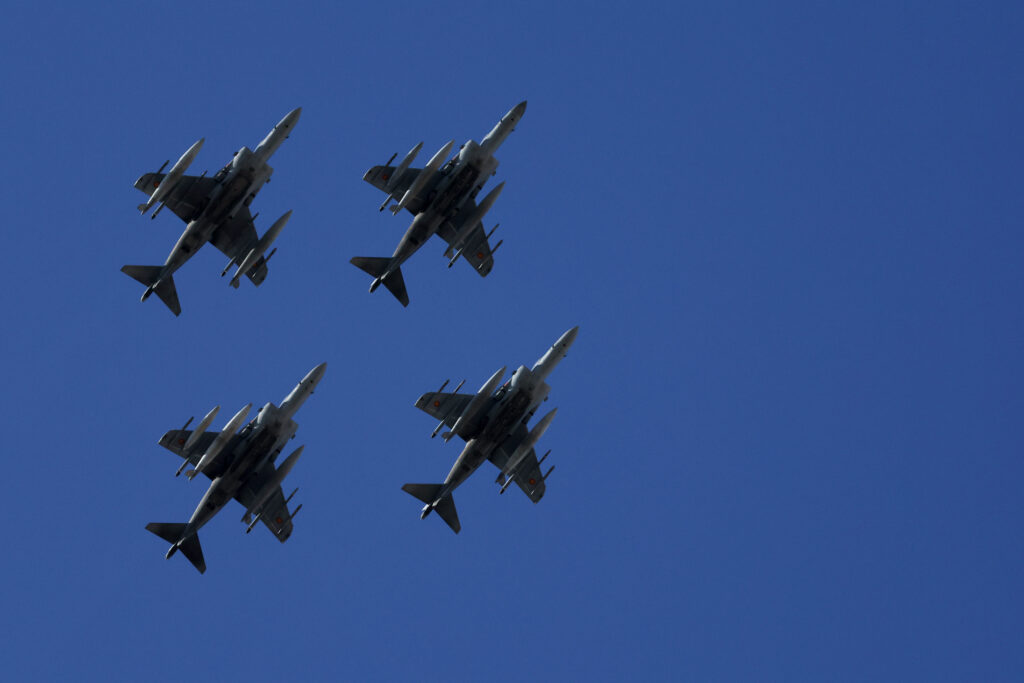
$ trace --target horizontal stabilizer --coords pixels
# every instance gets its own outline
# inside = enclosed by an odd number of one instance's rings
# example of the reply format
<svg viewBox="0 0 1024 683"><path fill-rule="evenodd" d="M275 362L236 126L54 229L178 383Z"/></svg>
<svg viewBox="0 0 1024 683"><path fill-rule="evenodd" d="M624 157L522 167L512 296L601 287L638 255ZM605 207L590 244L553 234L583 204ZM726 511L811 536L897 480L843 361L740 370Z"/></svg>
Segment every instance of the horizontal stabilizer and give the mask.
<svg viewBox="0 0 1024 683"><path fill-rule="evenodd" d="M385 273L391 260L390 258L376 257L353 257L350 261L352 264L374 277L379 277Z"/></svg>
<svg viewBox="0 0 1024 683"><path fill-rule="evenodd" d="M169 543L176 544L180 538L186 526L185 524L175 523L150 523L145 528Z"/></svg>
<svg viewBox="0 0 1024 683"><path fill-rule="evenodd" d="M163 268L159 266L124 265L120 270L142 284L148 287L154 285L159 279Z"/></svg>
<svg viewBox="0 0 1024 683"><path fill-rule="evenodd" d="M418 484L408 483L402 486L402 490L408 493L423 502L429 505L433 504L442 487L440 484Z"/></svg>

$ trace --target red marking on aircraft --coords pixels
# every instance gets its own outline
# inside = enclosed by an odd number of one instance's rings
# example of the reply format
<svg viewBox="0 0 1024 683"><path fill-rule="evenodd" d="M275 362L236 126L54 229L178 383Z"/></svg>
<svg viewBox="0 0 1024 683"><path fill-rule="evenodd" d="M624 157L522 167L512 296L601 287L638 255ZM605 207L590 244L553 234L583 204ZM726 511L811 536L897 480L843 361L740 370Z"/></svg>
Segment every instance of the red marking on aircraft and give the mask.
<svg viewBox="0 0 1024 683"><path fill-rule="evenodd" d="M277 522L275 523L281 524L283 523L283 519L281 517L277 517L275 521Z"/></svg>

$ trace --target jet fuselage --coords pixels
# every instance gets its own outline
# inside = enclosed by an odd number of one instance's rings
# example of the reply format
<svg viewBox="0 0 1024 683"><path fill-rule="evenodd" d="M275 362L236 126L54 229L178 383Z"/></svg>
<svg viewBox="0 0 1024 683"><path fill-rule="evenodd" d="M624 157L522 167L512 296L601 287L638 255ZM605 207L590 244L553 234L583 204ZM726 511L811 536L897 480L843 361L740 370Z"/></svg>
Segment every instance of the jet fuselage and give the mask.
<svg viewBox="0 0 1024 683"><path fill-rule="evenodd" d="M481 427L466 435L467 442L445 480L437 498L439 500L449 494L469 477L513 431L519 423L526 424L550 393L550 387L542 378L524 366L520 366L505 384L494 393L497 402L485 416Z"/></svg>
<svg viewBox="0 0 1024 683"><path fill-rule="evenodd" d="M421 519L426 517L434 510L456 534L461 529L452 494L485 460L491 460L501 471L496 482L502 485L501 493L515 480L531 500L536 503L544 494L543 482L554 467L542 476L538 469L548 454L537 460L533 449L550 425L557 410L552 410L529 429L525 426L551 392L546 378L566 355L578 334L578 325L563 333L532 367L519 366L502 386L498 386L507 368L499 368L475 395L460 394L461 382L452 395L443 393L447 380L438 391L424 394L416 402L416 407L441 420L431 437L447 424L452 430L443 434L445 442L457 435L467 442L442 484L406 483L401 489L425 504L421 512Z"/></svg>
<svg viewBox="0 0 1024 683"><path fill-rule="evenodd" d="M392 257L389 271L395 271L424 244L440 228L444 221L453 219L467 201L476 197L489 178L495 174L499 163L494 154L511 132L525 110L525 102L515 107L503 117L480 144L471 139L460 147L458 155L447 161L437 173L438 179L433 185L424 189L426 200L402 238Z"/></svg>
<svg viewBox="0 0 1024 683"><path fill-rule="evenodd" d="M504 384L494 392L496 402L488 412L472 426L472 431L459 434L466 439L466 444L445 480L433 503L426 506L423 512L424 516L441 500L468 478L515 429L520 423L525 425L549 395L550 387L545 380L565 356L578 334L578 325L563 334L530 369L520 366Z"/></svg>
<svg viewBox="0 0 1024 683"><path fill-rule="evenodd" d="M298 426L292 417L314 391L326 369L325 362L309 372L282 402L280 408L269 402L262 407L256 417L247 424L239 433L240 440L231 452L224 451L217 457L228 462L222 474L212 481L184 530L179 541L169 550L168 557L190 536L194 534L220 511L237 493L246 480L268 460L273 462L285 445L296 433Z"/></svg>
<svg viewBox="0 0 1024 683"><path fill-rule="evenodd" d="M273 169L267 162L287 137L296 124L301 113L301 108L297 108L285 116L260 143L255 151L243 146L233 157L213 178L217 183L204 201L205 205L198 216L188 224L166 260L161 273L161 279L171 275L193 256L210 239L217 228L235 217L243 207L248 207L264 184L270 179ZM157 288L155 284L148 289L144 299ZM189 183L189 178L182 178L180 182Z"/></svg>
<svg viewBox="0 0 1024 683"><path fill-rule="evenodd" d="M171 252L164 266L164 275L172 274L193 256L202 246L208 242L217 228L235 217L240 209L249 205L272 174L274 169L244 146L235 155L231 162L219 171L214 177L218 184L206 199L206 205L198 217L189 223Z"/></svg>

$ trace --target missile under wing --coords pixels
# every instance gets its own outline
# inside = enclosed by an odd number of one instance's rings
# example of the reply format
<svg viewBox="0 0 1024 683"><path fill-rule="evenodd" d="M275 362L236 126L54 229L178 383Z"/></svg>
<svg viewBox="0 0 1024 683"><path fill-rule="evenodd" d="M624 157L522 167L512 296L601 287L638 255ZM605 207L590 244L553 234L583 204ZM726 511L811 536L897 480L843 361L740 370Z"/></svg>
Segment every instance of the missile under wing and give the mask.
<svg viewBox="0 0 1024 683"><path fill-rule="evenodd" d="M474 394L433 392L422 395L416 403L416 407L444 423L449 429L453 428L474 397ZM539 461L532 447L511 473L520 488L532 502L538 503L544 495L546 489ZM525 426L521 424L487 457L500 471L504 471L519 445L528 439L530 433Z"/></svg>
<svg viewBox="0 0 1024 683"><path fill-rule="evenodd" d="M396 167L391 165L397 153L384 165L371 167L363 179L387 195L381 211L393 198L399 200L391 209L396 214L403 208L415 216L431 215L430 228L415 236L416 250L435 232L449 245L446 252L450 268L461 256L482 276L488 275L493 267L493 254L500 246L501 240L492 248L489 241L497 225L487 232L482 221L500 191L500 186L477 205L476 195L495 172L499 161L492 155L512 131L526 109L525 100L511 109L480 144L470 139L460 147L458 153L446 163L440 165L453 146L451 142L443 146L422 169L409 166L424 143L417 144ZM359 267L370 272L365 266L357 263ZM407 242L404 238L398 250ZM411 255L413 248L402 260ZM417 226L414 221L411 231Z"/></svg>
<svg viewBox="0 0 1024 683"><path fill-rule="evenodd" d="M445 393L446 381L437 392L423 394L416 402L417 407L440 421L431 435L432 439L446 425L452 429L444 434L445 442L457 435L466 444L442 484L407 483L402 489L425 504L420 515L424 518L434 511L458 534L461 528L452 493L487 460L499 469L498 482L502 494L514 480L534 504L544 496L546 480L555 467L542 474L540 467L548 454L538 459L534 447L552 422L557 410L552 410L528 430L527 423L548 398L550 387L545 380L554 368L566 355L578 335L578 325L565 332L530 369L522 365L498 388L506 369L502 367L474 394L458 393L464 381L451 393Z"/></svg>
<svg viewBox="0 0 1024 683"><path fill-rule="evenodd" d="M221 223L211 235L210 242L234 263L240 264L246 255L259 240L253 217L248 207L242 207L235 216ZM217 180L204 176L184 176L163 199L163 204L187 224L198 218L206 207L209 197L217 189ZM165 176L161 173L147 173L140 177L134 186L141 191L152 196ZM267 278L266 258L262 257L246 274L257 287Z"/></svg>
<svg viewBox="0 0 1024 683"><path fill-rule="evenodd" d="M501 243L492 248L489 243L489 239L497 225L488 233L485 229L482 221L478 218L472 226L468 226L468 218L479 213L476 202L471 198L467 198L458 214L441 222L437 234L448 243L450 248L464 247L461 256L482 276L488 275L494 267L493 253ZM395 168L391 166L375 166L365 174L364 180L381 190L400 197L407 191L421 170L416 168L407 168L395 182L390 192L387 188ZM415 215L421 211L425 203L421 197L408 202L405 208ZM456 244L462 232L467 233L458 247Z"/></svg>
<svg viewBox="0 0 1024 683"><path fill-rule="evenodd" d="M281 543L285 542L290 536L293 528L291 519L293 514L289 512L282 489L279 487L262 505L263 512L260 519ZM234 496L247 509L259 504L257 497L265 485L274 478L276 470L273 462L267 461L250 476ZM183 456L183 449L192 433L190 430L170 430L160 440L160 445L179 456ZM194 468L198 464L202 456L213 443L219 432L204 432L190 449L187 459ZM202 473L212 480L223 475L229 463L227 459L215 459ZM223 451L229 453L234 452L243 437L236 434L228 442Z"/></svg>
<svg viewBox="0 0 1024 683"><path fill-rule="evenodd" d="M542 474L541 465L544 458L538 460L535 450L531 447L508 474L532 502L537 503L542 499L546 491L545 480L548 475ZM490 460L501 472L505 471L520 444L528 440L529 432L525 426L520 424L511 436L507 439L492 453Z"/></svg>
<svg viewBox="0 0 1024 683"><path fill-rule="evenodd" d="M449 263L449 268L460 255L482 276L488 275L494 267L493 253L502 245L500 240L492 249L488 240L497 228L497 223L489 232L485 232L481 214L474 200L467 199L463 209L453 219L443 222L439 228L438 233L449 245L449 250L455 251L455 257Z"/></svg>
<svg viewBox="0 0 1024 683"><path fill-rule="evenodd" d="M257 287L267 276L266 262L273 255L252 255L256 248L270 246L258 239L249 205L274 172L267 161L298 121L302 108L297 108L286 115L260 144L255 152L243 146L224 167L212 177L183 175L203 143L202 139L190 148L166 175L161 173L163 166L155 173L143 174L134 185L150 199L139 207L144 213L151 204L159 203L151 218L167 207L186 223L185 229L162 266L154 265L125 265L121 271L147 287L142 300L154 293L177 315L182 312L172 276L208 241L231 259L225 274L232 264L246 266L242 270ZM232 285L238 286L238 277L232 279Z"/></svg>

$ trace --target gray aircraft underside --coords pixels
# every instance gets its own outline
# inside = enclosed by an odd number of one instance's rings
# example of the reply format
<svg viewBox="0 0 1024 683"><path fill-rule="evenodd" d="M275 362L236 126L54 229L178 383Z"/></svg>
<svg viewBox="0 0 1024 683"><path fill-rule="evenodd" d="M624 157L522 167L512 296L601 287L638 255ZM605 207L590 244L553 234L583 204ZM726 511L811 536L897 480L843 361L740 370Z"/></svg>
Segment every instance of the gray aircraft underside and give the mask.
<svg viewBox="0 0 1024 683"><path fill-rule="evenodd" d="M545 379L565 355L577 336L577 326L562 335L531 369L521 366L499 387L505 368L495 373L476 394L433 392L422 395L416 402L417 407L440 421L432 436L445 426L451 430L443 435L445 442L454 436L462 438L466 444L443 484L405 484L402 489L425 503L420 517L424 518L434 509L456 534L461 529L451 493L487 459L500 470L496 482L502 485L501 493L514 481L534 504L540 501L546 490L545 480L554 468L542 475L540 466L547 454L538 461L534 446L554 417L554 409L529 430L526 425L541 404L547 400L550 389Z"/></svg>
<svg viewBox="0 0 1024 683"><path fill-rule="evenodd" d="M247 534L258 521L263 523L281 543L285 542L293 532L292 520L302 505L289 512L288 504L295 491L285 498L281 484L302 453L303 447L296 448L278 467L274 463L298 428L292 417L314 390L325 372L326 363L322 363L309 372L278 407L269 402L239 432L235 431L248 414L251 405L240 410L222 432L204 431L220 408L213 409L194 431L186 429L168 431L159 441L160 445L183 458L178 474L189 465L194 468L187 473L190 479L198 474L205 474L211 482L188 524L154 523L147 525L146 529L173 544L167 554L168 559L179 549L202 574L206 568L197 532L234 498L246 509L242 521L247 524Z"/></svg>
<svg viewBox="0 0 1024 683"><path fill-rule="evenodd" d="M152 199L138 207L144 214L159 196L153 218L166 206L187 225L163 266L124 266L121 270L147 287L143 301L155 292L175 315L180 315L181 309L172 275L206 243L210 242L230 260L222 275L235 265L238 269L230 284L237 288L239 277L244 275L258 287L267 277L267 262L274 252L265 254L292 212L285 213L260 239L257 233L249 206L263 185L270 180L273 169L267 162L297 124L302 108L297 108L286 115L253 151L243 146L225 166L212 177L183 175L202 141L193 146L168 173L146 173L133 185ZM168 178L172 183L170 187L162 187Z"/></svg>
<svg viewBox="0 0 1024 683"><path fill-rule="evenodd" d="M400 267L433 235L437 234L449 245L445 253L450 267L462 257L482 276L487 276L493 268L493 255L501 241L492 249L488 241L496 226L488 233L484 229L483 218L500 193L503 183L495 188L478 204L475 198L488 179L495 174L498 163L493 154L515 128L526 109L525 101L509 111L480 143L470 140L460 147L458 154L441 166L453 143L446 144L423 169L408 166L423 144L417 145L397 167L387 164L371 168L364 176L364 180L388 195L381 210L393 199L398 202L390 208L396 213L404 208L415 217L391 258L353 257L350 262L375 277L370 292L382 284L405 306L409 301Z"/></svg>

